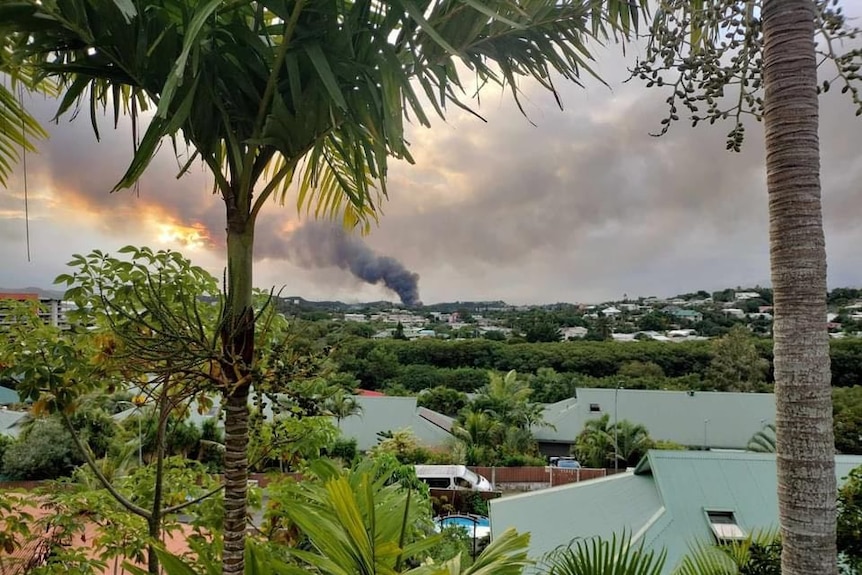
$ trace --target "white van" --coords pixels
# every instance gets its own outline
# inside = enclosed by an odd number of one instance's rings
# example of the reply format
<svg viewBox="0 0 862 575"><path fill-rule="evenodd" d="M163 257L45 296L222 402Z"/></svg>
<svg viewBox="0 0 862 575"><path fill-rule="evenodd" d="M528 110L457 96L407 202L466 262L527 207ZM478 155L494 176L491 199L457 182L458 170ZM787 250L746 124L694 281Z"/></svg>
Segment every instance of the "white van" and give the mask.
<svg viewBox="0 0 862 575"><path fill-rule="evenodd" d="M431 489L484 491L488 492L493 491L493 486L487 479L473 472L463 465L414 465L417 477L428 484Z"/></svg>

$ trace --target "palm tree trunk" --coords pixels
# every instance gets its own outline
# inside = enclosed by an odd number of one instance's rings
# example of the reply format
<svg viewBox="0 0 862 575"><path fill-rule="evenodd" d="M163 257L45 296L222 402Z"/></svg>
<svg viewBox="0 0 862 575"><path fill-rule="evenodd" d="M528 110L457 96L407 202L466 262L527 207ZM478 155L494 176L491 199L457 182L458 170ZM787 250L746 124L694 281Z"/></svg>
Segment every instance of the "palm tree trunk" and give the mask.
<svg viewBox="0 0 862 575"><path fill-rule="evenodd" d="M836 574L836 491L828 335L826 325L826 258L820 201L817 75L814 40L815 9L813 0L764 0L763 7L766 162L769 202L771 273L774 292L774 357L777 411L776 417L779 512L783 545L782 570L783 575Z"/></svg>
<svg viewBox="0 0 862 575"><path fill-rule="evenodd" d="M249 420L248 398L251 383L250 377L254 356L254 315L252 305L252 281L253 225L248 223L248 218L234 217L229 208L227 244L229 261L227 301L222 336L226 362L223 368L227 387L224 392L225 406L225 486L224 501L225 509L224 530L223 575L242 575L244 571L244 555L247 507Z"/></svg>

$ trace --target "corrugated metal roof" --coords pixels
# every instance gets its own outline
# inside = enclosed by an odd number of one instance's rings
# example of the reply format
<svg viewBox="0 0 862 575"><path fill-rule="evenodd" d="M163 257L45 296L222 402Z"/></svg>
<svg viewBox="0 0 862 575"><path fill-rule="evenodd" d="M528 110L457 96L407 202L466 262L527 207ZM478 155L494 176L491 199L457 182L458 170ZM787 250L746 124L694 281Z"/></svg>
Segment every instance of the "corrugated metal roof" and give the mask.
<svg viewBox="0 0 862 575"><path fill-rule="evenodd" d="M0 385L0 405L8 405L20 403L20 399L19 394L14 390Z"/></svg>
<svg viewBox="0 0 862 575"><path fill-rule="evenodd" d="M654 451L649 454L649 467L656 481L670 520L666 528L660 531L650 529L645 540L651 546L668 549L668 567L673 567L688 551L688 545L695 539L711 541L712 535L704 511L708 509L733 511L738 524L747 534L760 530L778 528L777 472L774 454L689 452ZM836 476L840 481L855 467L862 465L862 456L836 456Z"/></svg>
<svg viewBox="0 0 862 575"><path fill-rule="evenodd" d="M406 428L411 429L421 444L427 447L440 447L446 445L451 436L447 431L453 425L454 419L425 408L417 407L416 397L380 396L363 396L353 395L360 408L359 414L343 418L339 425L342 435L357 439L357 449L364 451L368 450L379 442L378 432L395 431ZM199 426L206 420L216 416L219 412L220 399L217 395L212 398L213 408L205 414L199 413L197 403L193 401L190 407L187 420ZM138 408L129 408L112 416L120 422L136 414ZM268 419L272 418L272 408L268 400L264 409L264 416ZM223 428L223 421L219 418L218 426Z"/></svg>
<svg viewBox="0 0 862 575"><path fill-rule="evenodd" d="M0 412L0 434L16 438L20 431L20 424L30 415L26 412L2 409Z"/></svg>
<svg viewBox="0 0 862 575"><path fill-rule="evenodd" d="M632 473L498 500L491 503L492 534L498 534L507 526L533 532L531 555L539 555L575 537L606 536L624 531L642 537L648 547L667 550L668 556L664 571L669 574L687 552L689 544L697 540L713 541L705 510L732 511L739 526L747 533L778 527L775 454L729 452L650 451L647 459ZM840 482L853 468L862 465L862 456L836 456L836 475Z"/></svg>
<svg viewBox="0 0 862 575"><path fill-rule="evenodd" d="M625 528L631 533L636 533L661 513L662 505L655 483L650 476L635 475L629 472L599 479L512 496L489 501L492 537L497 536L509 527L515 527L518 532L531 532L530 555L537 558L575 539L596 536L609 537Z"/></svg>
<svg viewBox="0 0 862 575"><path fill-rule="evenodd" d="M343 435L357 439L357 448L362 451L368 450L379 442L378 432L395 431L402 429L410 429L422 445L429 447L444 446L451 437L442 427L421 416L414 397L368 397L356 396L357 402L361 408L361 413L343 419L340 423L340 428Z"/></svg>
<svg viewBox="0 0 862 575"><path fill-rule="evenodd" d="M643 424L654 439L669 440L688 446L707 446L713 448L745 448L750 437L767 423L774 422L775 400L773 394L644 390L582 388L576 390L577 399L569 399L547 406L544 419L555 427L534 428L534 435L539 442L563 442L572 443L587 421L608 414L613 424L615 411L619 419Z"/></svg>

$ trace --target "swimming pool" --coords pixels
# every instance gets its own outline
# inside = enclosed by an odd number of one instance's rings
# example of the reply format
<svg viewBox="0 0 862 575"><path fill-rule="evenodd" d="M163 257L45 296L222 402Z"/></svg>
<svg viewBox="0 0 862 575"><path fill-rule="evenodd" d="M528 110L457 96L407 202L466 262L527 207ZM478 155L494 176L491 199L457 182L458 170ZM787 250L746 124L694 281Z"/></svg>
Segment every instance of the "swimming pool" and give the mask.
<svg viewBox="0 0 862 575"><path fill-rule="evenodd" d="M438 529L442 527L453 526L461 527L467 531L468 536L475 538L482 538L490 535L490 523L489 518L480 516L452 515L451 516L439 517L435 519Z"/></svg>

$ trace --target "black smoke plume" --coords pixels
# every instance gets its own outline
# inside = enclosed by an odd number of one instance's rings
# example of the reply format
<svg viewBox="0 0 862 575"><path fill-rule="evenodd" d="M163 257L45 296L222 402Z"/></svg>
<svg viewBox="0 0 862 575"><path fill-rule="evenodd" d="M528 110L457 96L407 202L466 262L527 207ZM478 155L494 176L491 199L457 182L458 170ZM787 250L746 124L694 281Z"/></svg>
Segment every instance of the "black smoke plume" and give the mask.
<svg viewBox="0 0 862 575"><path fill-rule="evenodd" d="M377 254L364 242L358 234L352 234L344 230L342 226L330 223L308 222L291 233L287 242L287 257L296 264L309 268L316 267L337 267L350 271L353 275L367 283L374 284L381 283L397 294L404 305L412 307L420 304L418 288L419 275L409 271L395 258Z"/></svg>

